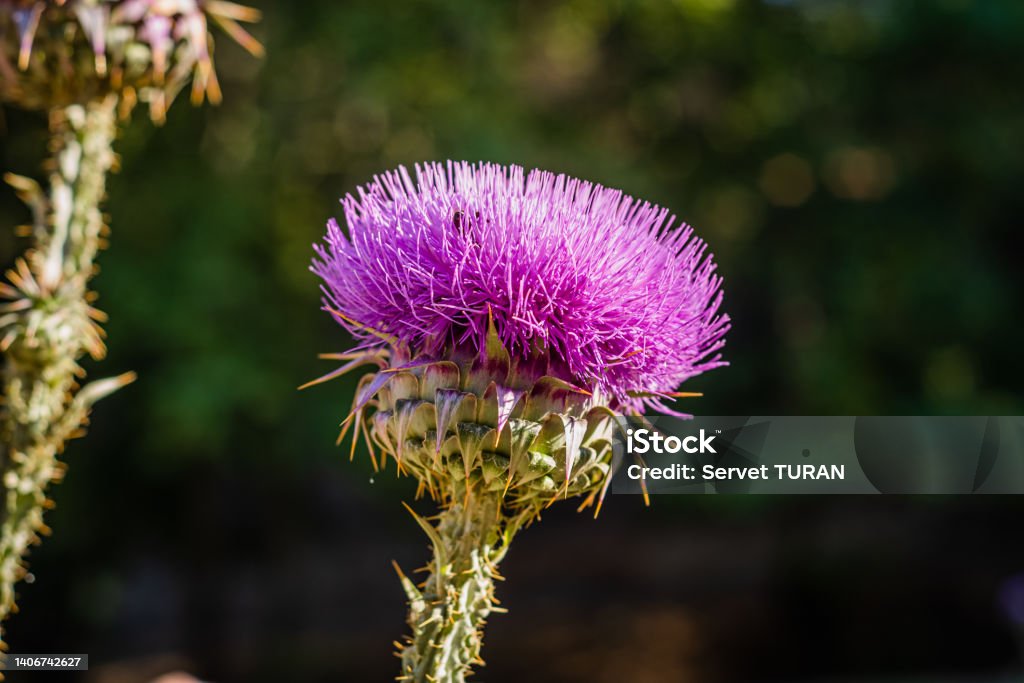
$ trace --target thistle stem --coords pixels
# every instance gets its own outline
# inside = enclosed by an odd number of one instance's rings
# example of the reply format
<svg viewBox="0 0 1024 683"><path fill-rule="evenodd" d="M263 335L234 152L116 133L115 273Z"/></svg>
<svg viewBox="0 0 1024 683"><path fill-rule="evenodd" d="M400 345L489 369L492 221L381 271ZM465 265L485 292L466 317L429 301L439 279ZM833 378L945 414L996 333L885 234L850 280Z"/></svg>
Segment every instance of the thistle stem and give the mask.
<svg viewBox="0 0 1024 683"><path fill-rule="evenodd" d="M434 526L416 517L432 539L433 557L426 582L418 589L405 575L401 576L409 601L408 622L412 632L401 652L402 673L398 680L410 683L462 683L471 673L471 665L482 664L480 655L484 625L489 614L497 609L494 594L494 580L497 576L497 566L520 523L519 518L509 518L502 513L500 494L475 492L460 500L453 500L441 512Z"/></svg>
<svg viewBox="0 0 1024 683"><path fill-rule="evenodd" d="M103 316L92 307L88 283L95 270L94 259L101 246L104 224L100 205L104 197L106 177L116 161L112 146L116 130L116 96L110 95L83 105L72 105L50 110L51 174L46 195L34 181L9 174L7 178L33 211L32 245L7 275L9 284L0 284L0 293L10 301L0 307L0 345L5 357L2 373L3 402L0 406L0 465L4 490L0 521L0 621L15 609L14 584L26 574L22 559L29 547L48 531L43 522L43 512L50 504L45 494L49 484L60 479L64 467L56 460L66 440L78 435L93 402L133 379L133 374L92 383L79 390L77 380L83 373L77 362L87 353L97 359L105 353L98 322Z"/></svg>

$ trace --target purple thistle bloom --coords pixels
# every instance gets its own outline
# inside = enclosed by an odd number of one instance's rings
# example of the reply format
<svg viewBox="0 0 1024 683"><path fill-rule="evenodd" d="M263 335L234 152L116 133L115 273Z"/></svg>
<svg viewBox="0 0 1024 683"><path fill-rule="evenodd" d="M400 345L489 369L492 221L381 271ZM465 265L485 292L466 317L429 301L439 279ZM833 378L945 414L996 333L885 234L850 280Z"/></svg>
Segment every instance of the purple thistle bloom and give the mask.
<svg viewBox="0 0 1024 683"><path fill-rule="evenodd" d="M346 316L342 323L365 347L382 345L379 332L413 352L435 355L452 348L481 348L491 315L501 338L512 353L525 357L534 349L545 349L575 384L610 395L619 406L639 410L645 405L665 411L662 400L684 380L724 364L720 353L730 319L720 312L722 280L704 244L685 223L673 231L674 218L664 209L590 182L537 170L525 174L523 167L449 162L417 166L415 183L404 167L385 173L342 200L348 231L347 236L332 218L311 269L323 280L324 306Z"/></svg>

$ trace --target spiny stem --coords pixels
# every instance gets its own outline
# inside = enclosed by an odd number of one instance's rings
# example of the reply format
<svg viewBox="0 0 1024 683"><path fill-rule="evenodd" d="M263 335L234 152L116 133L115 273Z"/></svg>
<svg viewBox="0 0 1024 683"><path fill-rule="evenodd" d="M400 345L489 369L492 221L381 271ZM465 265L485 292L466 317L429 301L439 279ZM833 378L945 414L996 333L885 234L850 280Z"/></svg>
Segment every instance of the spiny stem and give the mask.
<svg viewBox="0 0 1024 683"><path fill-rule="evenodd" d="M507 517L502 512L500 494L474 491L470 496L452 499L442 511L433 526L421 518L417 518L432 540L433 556L428 577L420 589L400 573L409 601L408 623L412 631L401 651L402 671L398 680L409 683L463 683L470 674L472 665L481 663L482 631L489 613L496 611L493 582L497 576L497 566L515 532L521 525L521 519Z"/></svg>
<svg viewBox="0 0 1024 683"><path fill-rule="evenodd" d="M87 288L105 227L100 206L105 194L106 176L116 162L112 146L116 130L116 96L110 95L85 104L51 109L50 123L52 163L49 187L46 195L32 180L8 175L8 180L33 210L32 245L6 276L10 284L0 285L0 295L10 301L0 307L0 342L5 358L2 374L3 401L0 405L0 465L4 490L0 521L0 621L15 609L14 584L26 574L22 560L28 548L47 530L42 520L48 485L61 477L62 465L56 460L66 440L79 435L92 403L134 379L131 373L78 388L77 380L83 373L77 362L87 353L97 359L105 353L99 322L104 316L91 306L92 295Z"/></svg>

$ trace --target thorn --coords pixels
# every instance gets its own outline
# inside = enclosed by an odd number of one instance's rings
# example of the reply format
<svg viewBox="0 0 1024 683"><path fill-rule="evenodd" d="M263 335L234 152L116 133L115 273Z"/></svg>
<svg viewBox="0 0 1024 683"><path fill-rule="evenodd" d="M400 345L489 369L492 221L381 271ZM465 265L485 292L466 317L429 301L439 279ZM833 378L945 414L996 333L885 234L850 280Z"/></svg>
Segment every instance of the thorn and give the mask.
<svg viewBox="0 0 1024 683"><path fill-rule="evenodd" d="M384 332L378 330L355 320L338 311L328 307L324 307L324 310L337 317L342 321L352 326L361 331L365 331L394 346L398 343L397 338Z"/></svg>
<svg viewBox="0 0 1024 683"><path fill-rule="evenodd" d="M234 17L227 16L223 13L210 13L215 22L219 24L226 33L254 57L258 58L262 58L265 53L263 45L237 23ZM241 20L246 21L254 21L258 20L259 12L254 12L256 19L247 18ZM209 2L208 5L230 5L234 3L223 3Z"/></svg>
<svg viewBox="0 0 1024 683"><path fill-rule="evenodd" d="M371 441L369 433L369 429L364 421L362 433L363 431L364 438L374 471L375 473L379 471L375 450ZM355 439L356 435L353 435L353 439ZM385 456L382 452L382 458Z"/></svg>
<svg viewBox="0 0 1024 683"><path fill-rule="evenodd" d="M34 39L41 15L45 7L45 3L36 3L31 10L19 10L14 12L14 17L20 36L18 56L18 68L23 71L28 69Z"/></svg>
<svg viewBox="0 0 1024 683"><path fill-rule="evenodd" d="M583 501L577 509L577 513L582 512L587 507L593 503L594 499L598 492L597 490L591 492L589 496Z"/></svg>
<svg viewBox="0 0 1024 683"><path fill-rule="evenodd" d="M90 405L96 401L107 396L115 391L137 380L137 374L134 372L127 372L117 376L92 382L81 389L75 399L82 401L87 405Z"/></svg>
<svg viewBox="0 0 1024 683"><path fill-rule="evenodd" d="M350 451L350 462L354 460L354 456L358 440L358 434L360 427L360 423L362 412L362 410L355 414L355 418L354 422L355 426L355 433L353 434L352 443Z"/></svg>
<svg viewBox="0 0 1024 683"><path fill-rule="evenodd" d="M352 423L350 419L347 419L341 423L341 429L335 443L335 447L340 446L348 432L351 427Z"/></svg>
<svg viewBox="0 0 1024 683"><path fill-rule="evenodd" d="M513 479L514 473L511 467L511 458L510 460L509 471L509 475L506 482L504 489L502 493L502 498L505 498L507 494Z"/></svg>
<svg viewBox="0 0 1024 683"><path fill-rule="evenodd" d="M380 354L376 353L355 354L347 363L315 379L305 383L298 387L300 391L312 386L326 382L336 378L362 365L374 362L380 358Z"/></svg>
<svg viewBox="0 0 1024 683"><path fill-rule="evenodd" d="M258 9L241 5L225 0L207 0L206 5L209 12L213 14L239 21L250 23L259 22L262 16L262 12Z"/></svg>

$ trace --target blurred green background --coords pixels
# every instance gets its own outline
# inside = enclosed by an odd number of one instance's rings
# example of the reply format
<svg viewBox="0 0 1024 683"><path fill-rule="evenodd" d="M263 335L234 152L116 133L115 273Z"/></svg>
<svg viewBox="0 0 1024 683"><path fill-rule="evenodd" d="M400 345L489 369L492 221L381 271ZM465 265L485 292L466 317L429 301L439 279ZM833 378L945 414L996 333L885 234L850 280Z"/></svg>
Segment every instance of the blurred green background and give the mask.
<svg viewBox="0 0 1024 683"><path fill-rule="evenodd" d="M56 533L30 556L34 582L20 587L22 613L9 623L12 652L90 652L93 669L82 681L127 683L179 668L214 681L378 681L398 671L389 643L403 633L403 600L389 560L411 570L427 560L426 541L398 503L415 491L411 482L373 474L367 460L332 445L356 378L297 393L296 386L331 369L316 353L347 348L345 333L319 310L318 284L306 267L339 197L388 167L436 159L492 160L578 175L670 207L708 241L725 278L725 308L734 320L725 354L732 364L688 384L706 395L687 407L705 414L1022 414L1024 149L1024 4L1016 2L650 0L550 2L266 0L256 33L268 48L262 63L223 39L216 54L226 102L215 109L176 103L164 128L154 128L140 112L118 144L124 168L109 184L113 234L94 285L109 316L109 358L87 366L92 376L137 370L141 381L99 404L89 436L67 448L68 479L53 492L59 506L46 518ZM1024 502L1013 498L659 498L650 510L631 497L614 497L596 522L563 505L516 541L499 595L511 612L492 618L480 681L980 681L1020 675L1024 627L1008 621L998 596L1004 581L1024 570L1020 531ZM38 177L46 129L40 116L7 109L0 149L2 168ZM28 214L7 188L0 191L0 224L24 223ZM4 229L0 255L9 264L23 245Z"/></svg>

